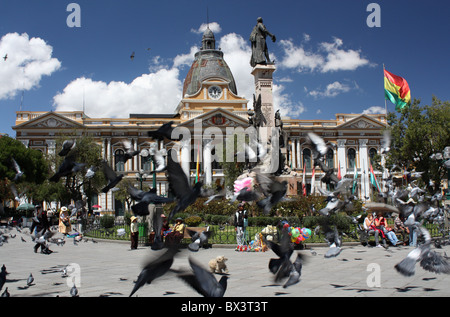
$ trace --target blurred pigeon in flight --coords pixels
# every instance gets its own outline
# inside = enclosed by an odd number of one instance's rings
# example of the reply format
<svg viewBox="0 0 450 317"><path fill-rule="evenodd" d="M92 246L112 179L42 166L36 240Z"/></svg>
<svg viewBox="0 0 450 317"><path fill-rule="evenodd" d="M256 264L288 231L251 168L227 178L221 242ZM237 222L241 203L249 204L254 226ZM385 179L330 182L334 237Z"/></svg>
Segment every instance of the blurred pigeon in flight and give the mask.
<svg viewBox="0 0 450 317"><path fill-rule="evenodd" d="M130 159L140 153L140 151L136 150L129 140L122 140L122 143L125 149L125 162L129 159Z"/></svg>
<svg viewBox="0 0 450 317"><path fill-rule="evenodd" d="M314 159L318 159L326 155L329 147L325 144L325 141L321 137L314 133L310 132L307 135L314 147Z"/></svg>
<svg viewBox="0 0 450 317"><path fill-rule="evenodd" d="M198 232L188 229L186 229L188 232L193 242L189 244L188 247L189 250L194 252L198 251L201 247L207 243L212 234L212 232L208 230L206 231Z"/></svg>
<svg viewBox="0 0 450 317"><path fill-rule="evenodd" d="M170 140L174 140L179 141L179 139L176 139L172 137L172 132L173 134L174 129L171 125L175 122L174 121L170 121L170 122L164 124L154 131L148 131L148 136L152 138L160 140L164 140L164 138L166 138Z"/></svg>
<svg viewBox="0 0 450 317"><path fill-rule="evenodd" d="M214 275L209 271L204 268L190 257L189 258L189 262L194 274L180 274L179 277L200 294L206 297L223 297L225 292L227 288L227 282L228 276L226 275L222 276L218 282Z"/></svg>
<svg viewBox="0 0 450 317"><path fill-rule="evenodd" d="M259 185L262 191L266 198L263 199L257 202L257 205L264 210L264 212L266 215L270 213L272 207L279 203L280 201L285 200L285 196L287 191L287 181L280 182L275 179L267 174L261 173L258 171L256 171L256 178Z"/></svg>
<svg viewBox="0 0 450 317"><path fill-rule="evenodd" d="M148 206L150 204L160 204L169 203L173 202L173 199L165 197L159 196L156 193L156 189L152 189L147 192L137 189L132 186L128 186L128 192L133 199L139 202L132 206L133 213L140 216L149 215Z"/></svg>
<svg viewBox="0 0 450 317"><path fill-rule="evenodd" d="M53 182L58 182L61 177L68 176L74 173L76 173L80 171L85 165L84 163L79 163L75 162L75 155L67 155L64 159L62 163L59 167L57 172L51 177L48 179Z"/></svg>
<svg viewBox="0 0 450 317"><path fill-rule="evenodd" d="M381 141L381 154L384 154L390 151L391 139L391 133L389 130L385 130L384 132L383 130L383 137Z"/></svg>
<svg viewBox="0 0 450 317"><path fill-rule="evenodd" d="M62 145L62 149L61 150L58 154L60 156L65 156L74 148L76 144L76 140L65 140Z"/></svg>
<svg viewBox="0 0 450 317"><path fill-rule="evenodd" d="M15 178L14 176L13 180L14 182L20 179L23 175L23 173L19 165L14 158L11 158L13 165L14 168L16 172Z"/></svg>
<svg viewBox="0 0 450 317"><path fill-rule="evenodd" d="M132 291L129 296L131 297L139 288L146 284L150 284L157 278L163 275L168 272L173 263L175 254L179 251L175 248L168 248L166 252L159 257L148 262L147 263L139 275Z"/></svg>
<svg viewBox="0 0 450 317"><path fill-rule="evenodd" d="M194 203L200 194L203 183L198 181L192 188L186 175L182 169L179 163L173 161L171 153L170 152L167 158L168 162L167 166L168 180L171 188L175 195L177 200L177 204L174 208L169 214L168 221L170 221L174 215L186 209L190 205Z"/></svg>
<svg viewBox="0 0 450 317"><path fill-rule="evenodd" d="M413 276L415 273L415 267L418 261L420 262L420 266L427 271L439 274L442 273L446 274L450 274L450 265L447 260L441 255L431 250L431 236L428 230L424 226L419 226L419 232L425 237L425 242L417 247L408 254L402 261L395 265L395 269L401 274L405 276Z"/></svg>
<svg viewBox="0 0 450 317"><path fill-rule="evenodd" d="M108 182L108 183L102 190L103 193L107 193L110 189L114 187L121 181L124 176L123 174L117 175L114 171L109 165L106 161L102 161L102 166L103 172Z"/></svg>

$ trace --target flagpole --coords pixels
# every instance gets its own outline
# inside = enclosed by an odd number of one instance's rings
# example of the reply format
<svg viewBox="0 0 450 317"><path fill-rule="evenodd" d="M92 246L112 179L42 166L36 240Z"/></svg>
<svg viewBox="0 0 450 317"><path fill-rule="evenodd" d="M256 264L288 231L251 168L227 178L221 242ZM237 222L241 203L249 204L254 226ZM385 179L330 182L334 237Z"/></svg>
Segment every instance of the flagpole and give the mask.
<svg viewBox="0 0 450 317"><path fill-rule="evenodd" d="M385 103L385 109L386 121L387 119L387 104L386 95L384 99ZM384 81L384 77L385 65L383 62L383 83Z"/></svg>

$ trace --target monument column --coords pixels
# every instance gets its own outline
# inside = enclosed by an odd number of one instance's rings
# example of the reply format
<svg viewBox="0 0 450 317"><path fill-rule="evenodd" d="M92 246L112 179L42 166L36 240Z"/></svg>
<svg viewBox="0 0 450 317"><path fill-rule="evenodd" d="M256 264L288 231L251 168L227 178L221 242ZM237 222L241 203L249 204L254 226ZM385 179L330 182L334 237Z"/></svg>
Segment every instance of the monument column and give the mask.
<svg viewBox="0 0 450 317"><path fill-rule="evenodd" d="M273 64L262 65L258 64L253 68L252 73L254 77L255 83L255 97L257 101L260 97L261 107L261 111L263 116L261 126L264 127L274 127L274 120L273 97L273 74L276 69L275 65Z"/></svg>

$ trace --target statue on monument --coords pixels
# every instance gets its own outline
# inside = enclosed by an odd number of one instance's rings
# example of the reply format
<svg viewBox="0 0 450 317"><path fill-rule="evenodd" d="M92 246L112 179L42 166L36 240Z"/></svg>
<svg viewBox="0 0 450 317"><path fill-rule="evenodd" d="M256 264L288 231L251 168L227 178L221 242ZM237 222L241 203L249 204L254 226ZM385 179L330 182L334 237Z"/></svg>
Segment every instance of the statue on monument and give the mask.
<svg viewBox="0 0 450 317"><path fill-rule="evenodd" d="M272 63L269 58L269 55L267 47L266 38L269 35L274 43L276 41L276 37L268 31L263 23L263 19L260 17L258 17L256 26L253 29L250 36L250 40L252 49L252 54L250 62L251 66L254 67L258 64L266 65Z"/></svg>

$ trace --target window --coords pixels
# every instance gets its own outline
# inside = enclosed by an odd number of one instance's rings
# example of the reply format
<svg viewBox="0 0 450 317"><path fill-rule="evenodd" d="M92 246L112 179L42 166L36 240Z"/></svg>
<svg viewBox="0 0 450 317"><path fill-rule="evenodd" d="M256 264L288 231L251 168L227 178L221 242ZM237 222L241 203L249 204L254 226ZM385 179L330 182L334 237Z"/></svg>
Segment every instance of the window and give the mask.
<svg viewBox="0 0 450 317"><path fill-rule="evenodd" d="M149 155L145 157L141 156L141 169L146 172L148 172L152 170L152 163L151 156Z"/></svg>
<svg viewBox="0 0 450 317"><path fill-rule="evenodd" d="M309 169L311 169L311 150L307 148L303 150L303 156L304 168Z"/></svg>
<svg viewBox="0 0 450 317"><path fill-rule="evenodd" d="M334 153L332 149L329 149L326 155L326 166L329 168L334 168Z"/></svg>
<svg viewBox="0 0 450 317"><path fill-rule="evenodd" d="M116 150L114 156L115 166L115 170L120 172L125 170L125 154L123 150Z"/></svg>
<svg viewBox="0 0 450 317"><path fill-rule="evenodd" d="M351 148L349 148L347 154L347 161L348 163L347 168L354 168L355 164L356 157L356 153L355 149Z"/></svg>

